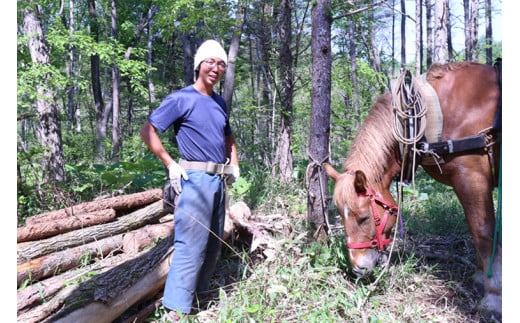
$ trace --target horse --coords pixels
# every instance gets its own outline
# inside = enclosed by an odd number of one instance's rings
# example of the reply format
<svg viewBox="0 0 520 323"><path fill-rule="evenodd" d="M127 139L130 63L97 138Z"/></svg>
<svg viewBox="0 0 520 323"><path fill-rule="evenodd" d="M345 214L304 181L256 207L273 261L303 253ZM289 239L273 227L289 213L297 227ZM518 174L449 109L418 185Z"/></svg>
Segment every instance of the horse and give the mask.
<svg viewBox="0 0 520 323"><path fill-rule="evenodd" d="M452 187L463 209L477 254L477 270L473 278L484 287L484 295L479 304L480 309L501 314L501 291L502 287L501 244L494 242L495 216L492 193L498 182L501 130L501 75L494 66L471 62L454 62L445 64L433 64L424 75L427 82L435 91L443 118L442 126L439 130L440 142L434 164L417 157L417 162L433 180ZM372 274L376 265L380 264L391 240L391 232L398 216L398 207L390 190L390 185L404 169L402 144L396 135L395 95L389 90L378 97L357 132L340 173L327 160L322 165L329 178L335 181L333 196L333 201L342 220L347 242L348 255L353 273L362 278ZM448 147L456 146L466 138L473 138L484 134L485 145L472 145L466 150L452 151ZM492 276L486 275L492 265Z"/></svg>

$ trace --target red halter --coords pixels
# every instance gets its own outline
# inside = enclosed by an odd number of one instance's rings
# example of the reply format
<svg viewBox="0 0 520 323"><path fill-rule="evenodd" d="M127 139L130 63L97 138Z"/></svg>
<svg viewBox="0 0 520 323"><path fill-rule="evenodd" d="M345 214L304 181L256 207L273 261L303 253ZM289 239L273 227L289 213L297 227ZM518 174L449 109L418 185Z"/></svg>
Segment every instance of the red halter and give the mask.
<svg viewBox="0 0 520 323"><path fill-rule="evenodd" d="M370 188L364 193L358 195L360 196L369 197L371 201L372 215L373 213L374 220L376 227L376 234L374 238L370 241L358 243L346 243L348 248L355 249L372 248L376 248L380 251L383 251L385 246L391 243L391 238L383 239L382 234L388 220L389 214L396 215L398 211L398 207L395 205L387 202L382 198L381 194L375 192ZM383 220L379 215L376 204L380 204L384 209Z"/></svg>

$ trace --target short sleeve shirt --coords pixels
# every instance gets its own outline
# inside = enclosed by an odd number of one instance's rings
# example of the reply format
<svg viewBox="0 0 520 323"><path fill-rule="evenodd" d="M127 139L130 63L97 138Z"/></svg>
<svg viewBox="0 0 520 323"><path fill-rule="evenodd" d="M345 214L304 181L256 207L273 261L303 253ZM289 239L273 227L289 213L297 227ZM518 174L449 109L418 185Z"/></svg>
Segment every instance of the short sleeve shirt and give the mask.
<svg viewBox="0 0 520 323"><path fill-rule="evenodd" d="M181 154L181 158L190 161L196 161L222 163L226 162L225 136L232 135L225 102L221 96L215 93L210 96L204 95L199 92L191 85L178 91L171 93L161 102L160 106L151 113L148 120L153 126L161 132L166 131L169 127L173 125L179 150Z"/></svg>

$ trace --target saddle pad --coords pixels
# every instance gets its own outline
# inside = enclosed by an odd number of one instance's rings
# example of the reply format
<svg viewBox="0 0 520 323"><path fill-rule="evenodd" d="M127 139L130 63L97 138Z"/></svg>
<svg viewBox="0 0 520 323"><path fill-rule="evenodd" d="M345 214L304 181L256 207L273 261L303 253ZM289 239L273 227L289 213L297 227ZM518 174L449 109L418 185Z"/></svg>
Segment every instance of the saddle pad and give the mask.
<svg viewBox="0 0 520 323"><path fill-rule="evenodd" d="M443 117L442 112L440 108L440 104L436 93L432 86L427 82L426 78L426 74L423 74L419 77L413 78L414 85L416 90L420 92L424 100L425 105L427 110L426 117L426 121L425 136L428 143L436 143L441 141L442 130L443 126Z"/></svg>

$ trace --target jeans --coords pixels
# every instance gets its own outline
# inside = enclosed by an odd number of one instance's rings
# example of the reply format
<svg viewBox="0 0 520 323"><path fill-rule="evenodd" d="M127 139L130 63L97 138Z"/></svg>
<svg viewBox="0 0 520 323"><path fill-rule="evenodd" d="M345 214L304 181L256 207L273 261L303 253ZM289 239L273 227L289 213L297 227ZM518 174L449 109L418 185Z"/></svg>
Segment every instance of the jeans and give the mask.
<svg viewBox="0 0 520 323"><path fill-rule="evenodd" d="M225 216L225 188L224 181L217 175L211 175L201 171L187 170L189 181L182 180L182 192L179 198L177 209L175 213L174 240L174 253L164 290L163 305L168 309L185 313L190 313L195 293L208 291L210 279L213 275L221 248L221 239L223 235ZM218 239L214 234L218 235Z"/></svg>

